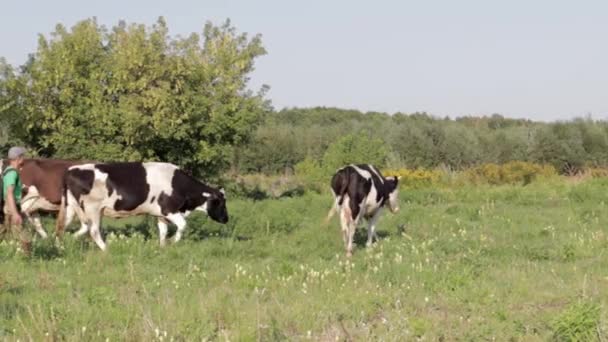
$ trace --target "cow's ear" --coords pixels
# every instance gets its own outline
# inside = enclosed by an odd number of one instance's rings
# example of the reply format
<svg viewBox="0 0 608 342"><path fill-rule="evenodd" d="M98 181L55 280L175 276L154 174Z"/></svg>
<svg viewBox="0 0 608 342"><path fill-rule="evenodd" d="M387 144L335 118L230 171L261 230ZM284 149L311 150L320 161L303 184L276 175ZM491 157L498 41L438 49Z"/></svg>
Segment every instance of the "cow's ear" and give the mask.
<svg viewBox="0 0 608 342"><path fill-rule="evenodd" d="M225 190L223 187L218 190L220 191L218 192L223 193L221 194L225 196Z"/></svg>

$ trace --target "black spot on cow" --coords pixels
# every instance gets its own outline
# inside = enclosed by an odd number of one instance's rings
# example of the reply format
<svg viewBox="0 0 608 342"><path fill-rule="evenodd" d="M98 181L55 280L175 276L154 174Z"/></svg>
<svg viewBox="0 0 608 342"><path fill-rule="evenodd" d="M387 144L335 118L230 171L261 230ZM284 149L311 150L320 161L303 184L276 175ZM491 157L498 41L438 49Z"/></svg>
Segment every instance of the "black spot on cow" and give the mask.
<svg viewBox="0 0 608 342"><path fill-rule="evenodd" d="M376 201L382 206L386 200L387 202L390 192L385 191L385 185L384 178L380 172L375 166L367 164L360 164L356 166L370 173L374 186L377 190Z"/></svg>
<svg viewBox="0 0 608 342"><path fill-rule="evenodd" d="M22 195L21 193L22 198L25 198L26 197L28 193L30 188L26 186L25 185L22 189Z"/></svg>
<svg viewBox="0 0 608 342"><path fill-rule="evenodd" d="M172 213L191 211L202 205L207 200L201 195L205 191L206 186L183 171L178 169L173 174L171 183L172 187L172 193L169 195L163 192L159 195L158 202L161 208L161 212L165 215Z"/></svg>
<svg viewBox="0 0 608 342"><path fill-rule="evenodd" d="M363 178L353 167L349 166L337 171L335 175L332 177L331 186L338 199L338 204L341 206L347 194L349 198L349 204L353 219L358 216L360 209L360 205L370 191L372 183L373 181Z"/></svg>
<svg viewBox="0 0 608 342"><path fill-rule="evenodd" d="M79 201L82 195L86 195L90 193L93 186L94 180L94 170L71 169L66 172L65 179L65 184L77 201Z"/></svg>
<svg viewBox="0 0 608 342"><path fill-rule="evenodd" d="M180 195L180 197L172 195L170 196L165 193L166 192L161 192L158 199L158 203L161 209L161 213L166 216L167 215L178 212L184 200Z"/></svg>
<svg viewBox="0 0 608 342"><path fill-rule="evenodd" d="M154 196L153 195L150 201L150 203L154 203L154 200L157 198Z"/></svg>
<svg viewBox="0 0 608 342"><path fill-rule="evenodd" d="M216 189L206 185L197 180L183 171L178 169L174 173L172 179L172 192L170 195L163 192L159 196L158 201L163 215L179 212L193 211L207 202L207 213L212 219L221 223L226 223L228 220L228 216L223 193ZM203 196L203 193L208 193L209 197Z"/></svg>
<svg viewBox="0 0 608 342"><path fill-rule="evenodd" d="M119 197L114 206L114 210L119 211L129 211L133 210L145 202L149 194L150 188L146 178L146 171L142 163L114 163L110 164L98 164L94 166L99 170L107 174L106 186L110 195L115 190Z"/></svg>
<svg viewBox="0 0 608 342"><path fill-rule="evenodd" d="M389 178L385 178L384 192L386 193L387 199L389 195L398 188L398 183L399 181L397 177L387 177Z"/></svg>

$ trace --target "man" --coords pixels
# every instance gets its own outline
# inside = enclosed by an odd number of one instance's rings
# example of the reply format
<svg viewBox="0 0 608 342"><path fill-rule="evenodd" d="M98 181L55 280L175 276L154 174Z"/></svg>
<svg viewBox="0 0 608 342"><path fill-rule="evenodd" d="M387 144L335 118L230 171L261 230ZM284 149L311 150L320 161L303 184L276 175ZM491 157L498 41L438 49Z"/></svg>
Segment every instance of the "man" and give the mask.
<svg viewBox="0 0 608 342"><path fill-rule="evenodd" d="M27 234L22 228L23 220L20 208L20 203L22 195L22 183L19 175L19 171L23 165L26 149L22 147L11 147L8 153L9 165L2 174L3 184L4 207L3 209L5 216L4 231L12 234L20 239L23 251L29 255L31 251L31 242Z"/></svg>

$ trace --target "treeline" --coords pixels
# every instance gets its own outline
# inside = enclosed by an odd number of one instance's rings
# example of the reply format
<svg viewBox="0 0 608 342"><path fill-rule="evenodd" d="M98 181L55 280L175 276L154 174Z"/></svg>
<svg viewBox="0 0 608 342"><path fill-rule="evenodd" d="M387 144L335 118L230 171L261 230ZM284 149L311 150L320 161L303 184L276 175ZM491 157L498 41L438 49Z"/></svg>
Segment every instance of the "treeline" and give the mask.
<svg viewBox="0 0 608 342"><path fill-rule="evenodd" d="M573 174L585 167L603 167L608 165L608 122L582 118L564 122L544 123L521 119L509 119L497 114L485 117L440 118L424 113L405 114L399 113L391 115L384 113L318 107L314 108L292 108L268 113L248 144L238 151L232 170L241 173L259 172L271 174L294 170L298 164L307 160L321 163L334 144L345 144L344 137L351 136L381 150L382 157L373 157L381 166L393 168L403 167L432 169L438 167L460 170L488 163L502 164L511 161L525 161L541 164L552 164L561 174ZM352 162L365 161L366 154L353 151L349 157Z"/></svg>
<svg viewBox="0 0 608 342"><path fill-rule="evenodd" d="M440 118L424 113L391 114L332 108L294 108L275 111L267 98L265 86L255 92L250 90L249 82L256 60L266 53L260 37L238 32L229 22L216 26L207 22L200 32L184 37L171 36L165 20L160 18L151 26L121 22L111 27L100 26L95 19L83 20L69 29L59 24L50 36L40 36L37 49L21 67L11 66L0 57L0 153L13 144L24 144L41 157L118 161L160 160L175 163L197 175L216 176L228 172L277 174L294 171L325 179L328 173L344 163L369 162L385 168L442 168L458 170L489 163L501 164L511 161L524 161L551 165L562 174L573 174L587 166L600 167L608 165L608 123L589 119L578 119L567 122L547 123L508 119L496 114L488 117Z"/></svg>

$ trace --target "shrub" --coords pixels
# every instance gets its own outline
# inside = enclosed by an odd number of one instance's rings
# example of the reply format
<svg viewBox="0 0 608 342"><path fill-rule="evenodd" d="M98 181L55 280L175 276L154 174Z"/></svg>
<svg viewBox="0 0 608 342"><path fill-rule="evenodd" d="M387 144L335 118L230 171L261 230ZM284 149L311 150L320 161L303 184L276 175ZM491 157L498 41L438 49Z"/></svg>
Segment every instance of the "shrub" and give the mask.
<svg viewBox="0 0 608 342"><path fill-rule="evenodd" d="M608 177L608 168L591 167L586 169L585 168L584 174L589 175L593 178L597 178Z"/></svg>
<svg viewBox="0 0 608 342"><path fill-rule="evenodd" d="M464 175L467 180L475 184L482 184L484 183L497 185L502 184L528 184L538 177L545 178L557 175L555 168L547 164L543 165L521 161L512 161L501 165L490 163L481 165L464 171Z"/></svg>
<svg viewBox="0 0 608 342"><path fill-rule="evenodd" d="M501 169L499 165L491 163L481 165L470 169L464 172L465 178L470 181L476 184L479 183L498 184L502 183Z"/></svg>
<svg viewBox="0 0 608 342"><path fill-rule="evenodd" d="M606 200L606 191L608 188L608 179L604 178L598 178L596 179L591 179L587 181L579 183L574 186L570 188L567 195L568 199L576 203L588 202L589 203L600 203Z"/></svg>
<svg viewBox="0 0 608 342"><path fill-rule="evenodd" d="M309 157L295 165L295 173L297 177L300 181L306 185L306 187L314 191L321 192L324 185L328 187L329 181L320 163L317 161Z"/></svg>
<svg viewBox="0 0 608 342"><path fill-rule="evenodd" d="M597 340L600 333L598 327L600 320L600 307L597 303L585 302L579 302L567 308L553 323L553 340L558 341L592 341Z"/></svg>
<svg viewBox="0 0 608 342"><path fill-rule="evenodd" d="M295 173L308 187L315 191L320 192L328 188L331 177L336 170L345 165L366 163L381 167L385 164L389 154L389 150L381 139L372 138L365 135L359 135L349 134L339 139L328 147L321 161L308 157L295 166Z"/></svg>
<svg viewBox="0 0 608 342"><path fill-rule="evenodd" d="M385 177L392 176L397 176L401 177L400 182L401 186L414 187L423 187L427 186L436 185L441 182L443 175L441 171L437 170L433 170L418 168L420 169L413 169L401 168L399 169L387 169L382 172Z"/></svg>
<svg viewBox="0 0 608 342"><path fill-rule="evenodd" d="M364 135L359 135L349 134L339 139L334 143L329 146L323 157L322 163L322 167L326 173L331 173L342 166L350 164L362 164L360 163L372 164L378 167L383 167L388 157L388 150L385 143L380 139L374 138Z"/></svg>

